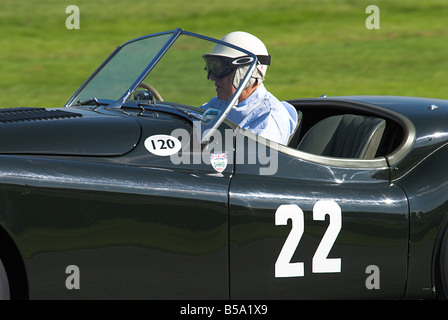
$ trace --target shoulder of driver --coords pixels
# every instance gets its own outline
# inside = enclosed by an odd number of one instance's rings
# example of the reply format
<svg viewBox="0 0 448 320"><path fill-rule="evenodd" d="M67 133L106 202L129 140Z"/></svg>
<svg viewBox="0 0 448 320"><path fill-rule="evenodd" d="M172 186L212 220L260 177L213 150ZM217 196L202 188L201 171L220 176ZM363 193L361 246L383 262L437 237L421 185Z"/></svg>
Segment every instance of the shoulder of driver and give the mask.
<svg viewBox="0 0 448 320"><path fill-rule="evenodd" d="M281 102L261 85L253 94L233 108L229 114L228 119L260 136L278 143L286 145L297 123L297 113L292 105L286 102ZM204 109L211 108L222 110L228 103L215 97L200 107Z"/></svg>
<svg viewBox="0 0 448 320"><path fill-rule="evenodd" d="M275 142L286 145L288 142L290 136L293 132L297 122L297 114L293 106L286 102L281 102L264 88L258 88L261 89L258 93L258 89L249 98L242 102L242 104L255 104L256 108L252 114L251 119L247 119L242 127L250 130L257 134Z"/></svg>

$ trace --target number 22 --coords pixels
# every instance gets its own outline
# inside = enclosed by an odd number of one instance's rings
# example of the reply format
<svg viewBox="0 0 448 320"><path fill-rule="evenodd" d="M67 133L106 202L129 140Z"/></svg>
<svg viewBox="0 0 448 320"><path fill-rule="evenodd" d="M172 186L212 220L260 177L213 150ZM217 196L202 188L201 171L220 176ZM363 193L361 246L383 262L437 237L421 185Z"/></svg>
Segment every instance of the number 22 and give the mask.
<svg viewBox="0 0 448 320"><path fill-rule="evenodd" d="M297 247L304 232L304 214L301 208L296 205L282 205L276 210L275 217L275 225L287 225L288 220L292 219L292 227L275 264L275 277L300 277L304 276L304 262L291 262L292 257ZM331 200L321 200L315 203L313 210L313 220L324 221L326 215L330 215L330 220L329 225L316 251L312 260L312 273L330 273L341 272L341 258L327 258L328 255L342 227L342 213L338 204Z"/></svg>

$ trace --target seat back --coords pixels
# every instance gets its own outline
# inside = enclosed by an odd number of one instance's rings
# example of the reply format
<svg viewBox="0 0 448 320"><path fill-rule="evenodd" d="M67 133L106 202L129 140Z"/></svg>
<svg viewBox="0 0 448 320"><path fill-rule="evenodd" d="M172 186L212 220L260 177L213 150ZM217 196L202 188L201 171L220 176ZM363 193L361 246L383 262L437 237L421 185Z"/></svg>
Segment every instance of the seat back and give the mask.
<svg viewBox="0 0 448 320"><path fill-rule="evenodd" d="M300 134L302 123L302 119L303 117L302 112L298 111L298 116L296 125L290 137L287 145L290 147L295 148L297 147L298 142L300 138Z"/></svg>
<svg viewBox="0 0 448 320"><path fill-rule="evenodd" d="M289 138L287 145L289 146L293 146L293 147L297 146L299 134L300 134L300 130L302 121L302 112L295 109L292 105L285 101L281 101L281 102L284 106L296 124L292 131L292 133Z"/></svg>
<svg viewBox="0 0 448 320"><path fill-rule="evenodd" d="M315 154L334 157L366 159L374 158L387 122L383 119L374 117L348 114L332 116L322 120L316 124L307 132L298 146L299 150Z"/></svg>

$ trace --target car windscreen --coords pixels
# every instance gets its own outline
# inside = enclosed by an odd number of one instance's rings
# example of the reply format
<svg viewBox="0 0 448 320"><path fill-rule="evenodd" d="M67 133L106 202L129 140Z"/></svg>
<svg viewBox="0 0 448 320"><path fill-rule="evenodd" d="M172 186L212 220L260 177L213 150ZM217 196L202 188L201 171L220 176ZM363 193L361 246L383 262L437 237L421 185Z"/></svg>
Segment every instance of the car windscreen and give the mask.
<svg viewBox="0 0 448 320"><path fill-rule="evenodd" d="M118 48L86 82L69 102L67 106L93 101L108 102L110 106L120 107L124 103L134 103L142 105L158 102L181 104L205 109L205 115L201 124L201 136L206 132L210 133L216 129L237 102L245 84L249 79L248 75L254 70L257 62L256 56L244 50L217 40L178 29L174 31L152 35L133 40ZM235 73L236 67L241 67L244 61L244 68L240 75L239 87L234 88L233 95L217 101L219 86L215 81L216 77L227 75L229 70ZM225 65L218 64L213 60L208 59L216 46L232 47L232 59ZM217 57L220 62L224 57Z"/></svg>
<svg viewBox="0 0 448 320"><path fill-rule="evenodd" d="M71 100L71 105L80 101L94 98L104 100L118 101L124 95L147 67L158 55L167 42L173 35L169 33L144 38L134 41L129 42L117 49L90 78Z"/></svg>

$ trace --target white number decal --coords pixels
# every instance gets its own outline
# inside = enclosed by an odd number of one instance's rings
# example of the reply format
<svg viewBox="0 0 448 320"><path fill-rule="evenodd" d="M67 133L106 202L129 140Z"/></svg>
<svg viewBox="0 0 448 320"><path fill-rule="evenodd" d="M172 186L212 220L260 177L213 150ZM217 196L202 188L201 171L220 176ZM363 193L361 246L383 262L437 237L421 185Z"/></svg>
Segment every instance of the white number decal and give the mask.
<svg viewBox="0 0 448 320"><path fill-rule="evenodd" d="M275 214L275 225L287 225L288 220L291 219L292 225L291 230L284 244L275 264L275 277L299 277L304 276L304 262L291 262L292 257L297 247L304 232L304 214L301 208L296 205L281 205L277 210ZM325 216L329 214L329 225L312 259L312 273L326 273L341 272L341 258L328 258L328 254L333 246L342 227L342 212L338 204L333 201L321 200L316 203L313 209L313 220L318 221L325 221Z"/></svg>
<svg viewBox="0 0 448 320"><path fill-rule="evenodd" d="M154 135L147 138L144 143L146 149L152 153L159 156L169 156L174 154L181 149L181 142L176 138L172 136L166 135Z"/></svg>
<svg viewBox="0 0 448 320"><path fill-rule="evenodd" d="M328 255L341 229L342 225L341 209L337 203L333 201L318 201L313 208L313 220L320 221L325 221L325 217L328 213L330 223L314 255L312 262L312 273L324 273L341 272L341 258L327 258Z"/></svg>
<svg viewBox="0 0 448 320"><path fill-rule="evenodd" d="M275 265L275 277L297 277L304 276L304 263L300 262L290 263L291 259L302 236L304 231L304 223L303 225L304 216L303 211L296 205L282 205L276 210L275 221L276 225L286 225L289 218L292 222L292 227L290 232L279 255Z"/></svg>

